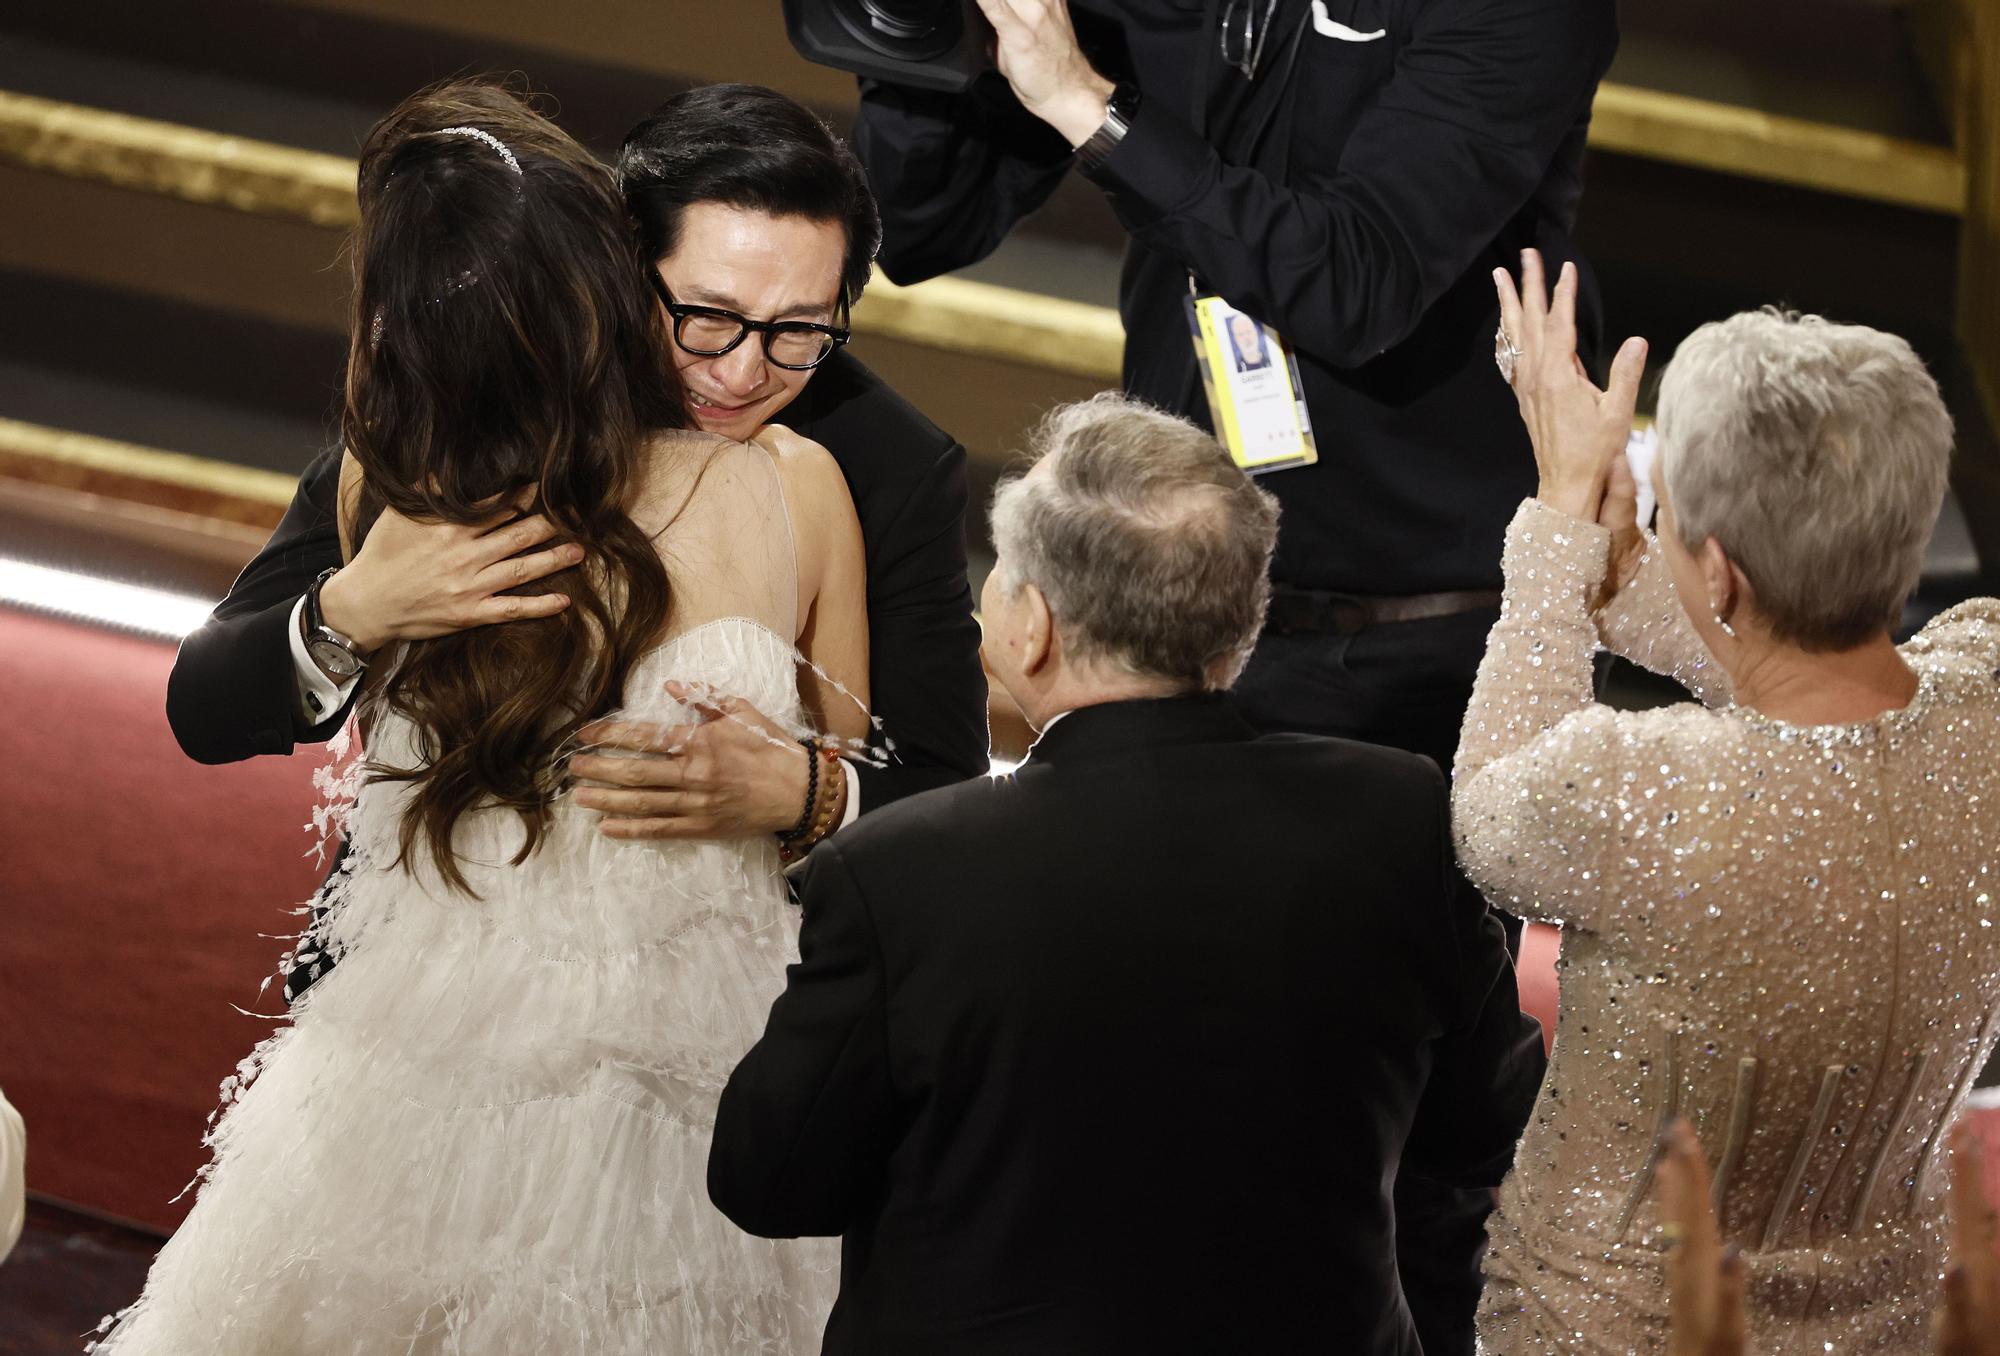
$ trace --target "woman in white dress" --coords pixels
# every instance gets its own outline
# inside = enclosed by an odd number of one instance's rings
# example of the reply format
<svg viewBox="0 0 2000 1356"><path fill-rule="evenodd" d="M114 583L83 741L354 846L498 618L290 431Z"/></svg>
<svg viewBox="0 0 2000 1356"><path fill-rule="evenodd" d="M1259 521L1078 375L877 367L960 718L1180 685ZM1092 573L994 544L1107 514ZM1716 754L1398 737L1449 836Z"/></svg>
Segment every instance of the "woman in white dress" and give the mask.
<svg viewBox="0 0 2000 1356"><path fill-rule="evenodd" d="M351 845L323 936L341 960L231 1081L198 1203L101 1349L130 1353L815 1352L836 1283L833 1241L771 1242L741 1234L708 1204L703 1174L715 1100L735 1060L754 1040L794 951L795 923L772 839L694 843L613 842L566 793L562 760L583 725L614 710L673 725L703 718L668 694L668 683L710 684L745 698L786 728L771 737L865 735L867 640L861 535L842 477L824 449L776 429L747 445L687 431L662 333L610 176L578 145L502 90L460 83L412 97L372 132L361 159L340 529L348 555L386 506L410 517L483 522L503 503L549 517L580 557L547 585L570 599L556 616L408 644L375 659L360 709L366 759L346 821Z"/></svg>

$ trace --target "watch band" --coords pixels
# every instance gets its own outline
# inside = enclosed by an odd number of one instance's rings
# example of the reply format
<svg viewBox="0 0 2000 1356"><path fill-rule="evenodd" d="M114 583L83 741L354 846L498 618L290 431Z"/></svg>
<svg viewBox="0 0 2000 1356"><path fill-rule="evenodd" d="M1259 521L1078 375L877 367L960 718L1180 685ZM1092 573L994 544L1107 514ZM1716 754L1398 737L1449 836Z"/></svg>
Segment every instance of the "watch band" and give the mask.
<svg viewBox="0 0 2000 1356"><path fill-rule="evenodd" d="M1129 132L1140 102L1139 90L1135 85L1120 83L1107 101L1106 116L1098 128L1075 152L1079 169L1088 176L1100 169Z"/></svg>
<svg viewBox="0 0 2000 1356"><path fill-rule="evenodd" d="M349 681L367 668L367 661L350 638L324 624L320 606L320 594L323 584L341 568L336 565L321 572L307 589L301 621L307 653L329 681L339 684ZM331 668L322 654L322 647L331 647L345 654L353 667L344 672Z"/></svg>

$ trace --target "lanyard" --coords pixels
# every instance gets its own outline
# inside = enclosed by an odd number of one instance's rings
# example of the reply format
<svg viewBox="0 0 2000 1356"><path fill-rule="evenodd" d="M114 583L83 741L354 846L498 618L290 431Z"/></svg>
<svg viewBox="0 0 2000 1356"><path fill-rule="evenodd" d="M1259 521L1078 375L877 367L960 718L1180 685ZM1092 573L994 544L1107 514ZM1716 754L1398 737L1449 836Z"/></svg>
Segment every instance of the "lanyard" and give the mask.
<svg viewBox="0 0 2000 1356"><path fill-rule="evenodd" d="M1218 49L1222 0L1204 0L1201 38L1197 45L1200 54L1194 71L1189 110L1190 125L1198 137L1207 140L1213 68ZM1279 69L1271 73L1281 86L1290 82L1303 44L1306 16L1302 11L1291 34ZM1272 98L1245 145L1245 154L1252 160L1284 101L1281 95ZM1279 0L1274 0L1266 10L1265 40L1280 9L1287 7ZM1258 49L1260 56L1264 40L1259 40ZM1245 0L1253 6L1258 0Z"/></svg>

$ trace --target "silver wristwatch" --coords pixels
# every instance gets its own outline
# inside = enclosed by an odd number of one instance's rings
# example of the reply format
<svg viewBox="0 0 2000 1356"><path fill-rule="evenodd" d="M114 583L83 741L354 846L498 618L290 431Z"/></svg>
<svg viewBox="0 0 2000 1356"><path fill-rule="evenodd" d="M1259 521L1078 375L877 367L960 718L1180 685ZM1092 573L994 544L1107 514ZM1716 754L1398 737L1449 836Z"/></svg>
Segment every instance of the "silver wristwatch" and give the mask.
<svg viewBox="0 0 2000 1356"><path fill-rule="evenodd" d="M1114 89L1107 102L1106 117L1099 127L1076 151L1078 168L1087 176L1100 168L1128 133L1140 103L1140 91L1136 85L1121 82Z"/></svg>
<svg viewBox="0 0 2000 1356"><path fill-rule="evenodd" d="M321 614L320 597L322 586L339 569L335 566L323 571L313 582L306 593L301 625L307 653L325 676L335 684L343 684L367 669L366 659L351 639L326 625Z"/></svg>

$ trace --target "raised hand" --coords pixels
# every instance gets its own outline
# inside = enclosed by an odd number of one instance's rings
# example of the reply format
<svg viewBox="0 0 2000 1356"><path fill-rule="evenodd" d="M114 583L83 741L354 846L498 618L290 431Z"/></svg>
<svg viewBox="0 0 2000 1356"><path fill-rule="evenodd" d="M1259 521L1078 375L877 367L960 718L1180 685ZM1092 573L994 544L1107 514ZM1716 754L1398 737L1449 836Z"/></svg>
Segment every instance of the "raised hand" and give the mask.
<svg viewBox="0 0 2000 1356"><path fill-rule="evenodd" d="M808 752L792 737L742 698L714 695L683 684L668 683L668 694L693 707L703 719L682 726L609 719L583 727L578 736L586 748L621 750L636 757L581 753L568 766L576 780L608 784L577 787L576 803L605 814L599 828L608 837L623 839L708 839L753 837L789 829L799 820L809 781Z"/></svg>
<svg viewBox="0 0 2000 1356"><path fill-rule="evenodd" d="M1586 521L1596 521L1612 462L1622 459L1630 434L1648 346L1643 339L1629 338L1616 354L1607 390L1599 390L1590 379L1576 351L1577 272L1573 263L1564 264L1551 297L1538 250L1524 251L1520 289L1503 269L1494 272L1500 302L1502 338L1511 342L1516 354L1511 381L1534 448L1540 479L1538 499Z"/></svg>
<svg viewBox="0 0 2000 1356"><path fill-rule="evenodd" d="M1950 1131L1952 1228L1943 1300L1935 1325L1938 1356L2000 1356L2000 1230L2000 1220L1985 1190L1981 1142L1963 1119Z"/></svg>
<svg viewBox="0 0 2000 1356"><path fill-rule="evenodd" d="M977 0L995 35L995 63L1025 108L1060 132L1076 147L1088 140L1103 122L1114 85L1098 74L1080 50L1066 0Z"/></svg>
<svg viewBox="0 0 2000 1356"><path fill-rule="evenodd" d="M385 508L355 555L322 588L321 607L326 625L350 638L365 654L397 639L425 639L494 623L551 615L570 605L564 594L506 595L502 593L580 563L584 548L571 542L523 555L553 538L557 529L542 516L519 517L511 506L479 524L418 522Z"/></svg>
<svg viewBox="0 0 2000 1356"><path fill-rule="evenodd" d="M1630 464L1624 455L1611 459L1596 522L1611 533L1610 557L1606 578L1592 605L1593 612L1606 606L1637 571L1646 551L1646 538L1637 521L1638 488Z"/></svg>
<svg viewBox="0 0 2000 1356"><path fill-rule="evenodd" d="M1670 1356L1744 1356L1746 1345L1744 1309L1745 1284L1742 1260L1731 1250L1725 1251L1711 1200L1712 1187L1708 1165L1692 1129L1685 1120L1676 1120L1668 1131L1656 1176L1659 1212L1670 1239L1667 1266L1671 1323Z"/></svg>

